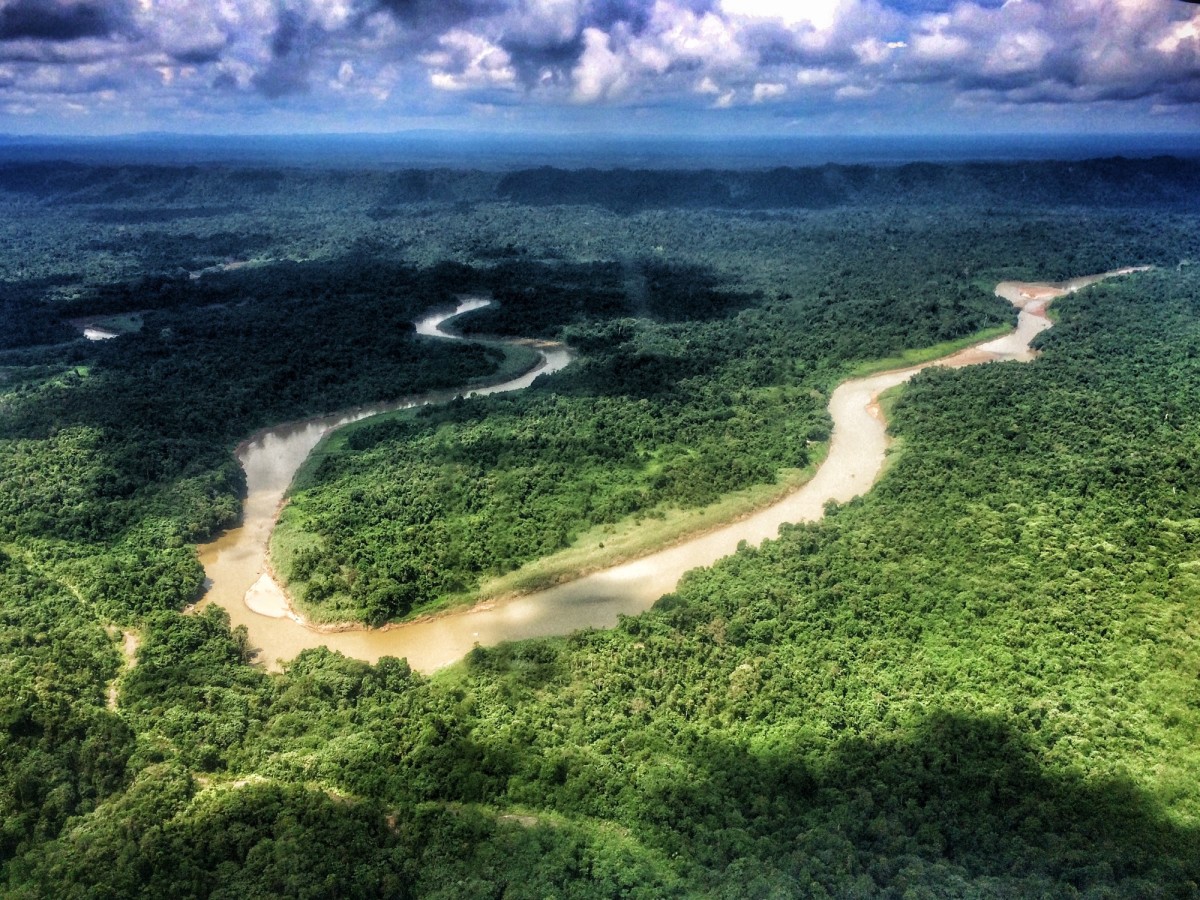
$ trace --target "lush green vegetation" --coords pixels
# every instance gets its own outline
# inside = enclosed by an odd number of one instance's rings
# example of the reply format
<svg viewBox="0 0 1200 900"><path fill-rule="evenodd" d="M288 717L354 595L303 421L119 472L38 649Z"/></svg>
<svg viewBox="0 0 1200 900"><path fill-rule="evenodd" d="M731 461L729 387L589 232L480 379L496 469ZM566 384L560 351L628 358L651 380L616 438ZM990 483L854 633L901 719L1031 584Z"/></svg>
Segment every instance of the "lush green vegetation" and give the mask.
<svg viewBox="0 0 1200 900"><path fill-rule="evenodd" d="M598 271L585 298L599 294L638 303L668 320L623 318L569 327L564 336L584 357L576 366L522 394L476 399L354 427L327 449L300 481L283 516L276 547L301 547L295 554L276 553L276 563L308 614L320 619L384 621L475 588L481 578L503 574L570 545L581 531L629 518L703 506L732 491L773 481L781 469L806 467L810 446L828 438L827 396L847 363L964 335L1013 317L1006 303L970 286L954 286L919 263L895 271L899 283L878 284L873 255L847 256L838 299L818 291L814 300L780 297L728 318L709 319L715 309L743 307L753 299L723 296L701 273L686 274L656 263ZM543 288L549 273L527 266L501 273L512 284L533 283L523 292L509 287L498 311L464 317L466 331L518 331L531 319L553 324L576 311L559 297L576 287L571 269L565 288ZM847 340L848 320L867 333L859 340ZM637 285L622 292L621 276Z"/></svg>
<svg viewBox="0 0 1200 900"><path fill-rule="evenodd" d="M124 713L155 756L124 794L18 864L32 894L64 882L113 892L144 885L152 897L174 885L258 892L287 889L280 854L322 895L390 889L419 896L586 895L1190 896L1200 875L1197 773L1195 533L1200 320L1196 277L1162 272L1062 301L1062 319L1040 362L923 375L895 411L906 449L877 491L818 525L790 529L777 541L694 575L655 610L609 631L477 651L457 670L427 682L392 660L370 667L326 652L307 652L273 679L242 666L243 649L221 631L219 618L152 621L142 661L123 689ZM200 790L179 765L214 771L224 786ZM87 865L104 851L129 862L118 868Z"/></svg>
<svg viewBox="0 0 1200 900"><path fill-rule="evenodd" d="M653 258L583 266L504 262L479 276L500 305L464 318L466 333L562 334L585 358L570 370L522 395L479 399L356 427L333 441L298 482L275 539L275 564L304 613L315 620L383 622L454 600L472 600L481 583L567 547L598 525L704 506L731 491L774 481L782 470L806 466L810 445L827 437L826 395L857 364L952 340L1012 319L1011 309L990 294L996 281L1028 253L1055 274L1113 268L1113 239L1137 261L1177 262L1181 232L1156 245L1145 222L1121 216L1101 241L1077 231L1062 258L1047 248L1064 239L1060 223L1004 222L988 231L970 217L943 210L939 219L887 212L851 215L840 232L798 218L755 228L771 236L753 243L742 257L771 266L787 238L811 255L784 280L791 292L735 292L706 268L669 267Z"/></svg>
<svg viewBox="0 0 1200 900"><path fill-rule="evenodd" d="M655 211L623 216L588 208L388 201L389 217L371 217L382 176L246 175L206 169L145 181L132 172L54 172L43 179L88 197L9 192L5 275L44 319L0 355L0 678L5 683L0 755L3 891L15 897L365 896L1195 896L1200 890L1200 710L1196 690L1200 283L1194 214L1145 208L1033 211L985 218L969 207L840 208L753 213ZM371 666L325 651L307 651L276 676L248 664L253 650L219 610L177 614L199 585L190 542L235 514L239 475L227 458L232 442L269 420L494 373L495 353L395 335L414 312L465 288L514 291L481 330L567 329L586 356L579 366L522 397L469 402L350 431L334 467L386 473L381 448L475 470L457 436L515 461L538 458L536 415L582 474L620 465L661 503L691 503L725 467L689 485L686 467L657 487L649 455L674 453L672 427L718 460L726 445L770 471L791 429L820 428L821 391L850 365L974 330L1000 309L987 295L997 277L1058 277L1147 261L1162 268L1064 299L1038 362L923 374L899 397L893 416L903 449L874 493L690 578L652 611L607 631L477 650L454 669L426 679L395 659ZM116 237L121 227L178 236L189 230L263 234L262 264L190 279L168 268L222 262L163 258L162 269L87 243ZM143 309L143 330L100 345L64 342L63 317ZM136 667L123 670L110 623L141 632ZM618 488L581 493L582 479L555 483L551 511ZM325 178L310 205L331 223L303 239L303 191ZM555 303L586 279L603 311ZM473 177L434 173L408 190L459 189ZM75 224L81 209L130 209L124 219ZM330 470L313 487L333 491L342 475ZM703 298L691 315L679 290ZM634 446L603 440L602 425Z"/></svg>
<svg viewBox="0 0 1200 900"><path fill-rule="evenodd" d="M1009 209L1027 204L1046 205L1115 206L1173 205L1185 210L1186 197L1200 187L1200 181L1188 161L1164 158L1135 163L1118 158L1080 162L1034 162L1003 165L991 164L942 165L918 163L888 168L832 165L805 169L783 168L745 172L697 171L672 172L613 170L564 171L548 168L515 172L504 176L494 188L499 195L532 205L595 204L626 212L650 208L817 209L859 204L906 203L916 194L924 203L955 205L965 203Z"/></svg>
<svg viewBox="0 0 1200 900"><path fill-rule="evenodd" d="M114 340L10 352L0 404L0 534L35 542L46 564L53 563L90 600L118 618L179 607L197 596L203 576L189 545L238 520L242 474L228 449L262 424L489 377L505 362L501 351L485 346L417 340L410 320L427 306L452 301L452 274L420 273L399 266L355 266L339 260L325 265L279 264L211 275L109 285L69 302L64 312L125 310L160 303L143 313L143 330ZM338 283L350 293L333 292Z"/></svg>
<svg viewBox="0 0 1200 900"><path fill-rule="evenodd" d="M6 732L0 751L0 855L7 859L58 834L70 817L93 811L98 803L125 788L128 760L136 741L126 721L104 709L106 683L117 674L118 654L90 608L64 588L35 573L15 555L0 550L0 649L5 663L0 678L0 711Z"/></svg>

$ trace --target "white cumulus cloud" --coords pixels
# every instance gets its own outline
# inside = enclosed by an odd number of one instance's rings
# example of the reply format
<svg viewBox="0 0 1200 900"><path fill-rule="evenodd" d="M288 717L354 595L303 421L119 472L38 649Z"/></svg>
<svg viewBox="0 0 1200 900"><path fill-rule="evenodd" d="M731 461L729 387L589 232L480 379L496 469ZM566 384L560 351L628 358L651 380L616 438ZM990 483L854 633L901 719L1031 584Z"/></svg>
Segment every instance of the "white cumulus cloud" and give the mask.
<svg viewBox="0 0 1200 900"><path fill-rule="evenodd" d="M430 67L430 82L436 89L454 91L489 88L512 88L516 82L516 73L511 64L511 58L507 52L481 36L462 30L453 30L439 38L440 49L423 55L420 60Z"/></svg>
<svg viewBox="0 0 1200 900"><path fill-rule="evenodd" d="M573 97L577 102L588 103L619 95L628 82L622 60L611 48L609 35L598 29L590 27L583 32L584 50L573 72L574 90Z"/></svg>
<svg viewBox="0 0 1200 900"><path fill-rule="evenodd" d="M754 103L762 103L785 95L787 91L786 85L779 83L758 82L754 85L752 93L752 99Z"/></svg>

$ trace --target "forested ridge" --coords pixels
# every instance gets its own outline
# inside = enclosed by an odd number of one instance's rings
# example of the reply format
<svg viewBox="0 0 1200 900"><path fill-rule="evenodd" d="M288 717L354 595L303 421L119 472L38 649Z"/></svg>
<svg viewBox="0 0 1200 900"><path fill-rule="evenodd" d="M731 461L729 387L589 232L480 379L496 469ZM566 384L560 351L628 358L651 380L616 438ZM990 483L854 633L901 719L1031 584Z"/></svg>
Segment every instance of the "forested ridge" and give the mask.
<svg viewBox="0 0 1200 900"><path fill-rule="evenodd" d="M337 193L353 202L374 201L373 214L385 218L409 204L508 200L529 205L599 205L622 211L689 208L766 209L878 205L919 197L922 203L988 204L1010 209L1031 203L1085 207L1166 205L1184 210L1200 188L1193 160L1163 156L1150 159L1111 158L1090 160L959 163L912 163L890 166L832 164L742 171L732 170L667 171L643 169L562 169L549 166L503 173L451 169L356 172L201 165L188 167L135 165L119 166L56 162L0 162L0 190L77 206L94 221L140 224L185 218L225 216L306 191L318 206ZM191 203L198 192L209 203ZM241 202L229 204L230 194Z"/></svg>
<svg viewBox="0 0 1200 900"><path fill-rule="evenodd" d="M1200 317L1195 215L1172 203L1063 210L1052 205L987 218L971 205L753 213L668 210L644 213L400 201L384 219L365 203L317 215L271 191L292 176L244 180L222 173L228 187L213 217L78 224L62 204L9 190L3 277L42 322L0 352L0 632L5 728L0 749L0 863L13 897L364 896L1195 896L1200 890L1195 604ZM426 679L391 658L373 665L309 650L273 676L250 664L254 650L218 609L180 615L201 585L191 542L236 516L240 477L228 449L257 426L311 412L483 377L518 364L481 345L416 340L404 323L464 290L491 290L501 304L464 323L468 332L564 334L581 350L581 362L519 398L473 400L356 429L323 484L384 468L386 451L470 469L472 445L527 460L555 444L581 475L626 465L611 497L640 472L649 503L674 502L794 462L792 437L820 438L826 389L858 363L967 333L1011 315L989 293L1000 277L1059 278L1148 262L1158 268L1059 300L1037 362L921 374L901 395L892 414L900 452L875 491L690 577L651 611L609 630L476 650L455 668ZM721 467L692 482L670 430L719 463L724 448L755 463L748 475ZM227 256L202 256L206 235L260 234L250 265L221 271ZM71 340L67 318L122 314L130 332L100 345ZM200 207L186 172L135 198L145 208ZM122 664L119 628L141 634L134 667ZM622 457L598 425L646 442ZM333 210L337 177L312 204ZM551 504L574 514L582 504L569 492Z"/></svg>

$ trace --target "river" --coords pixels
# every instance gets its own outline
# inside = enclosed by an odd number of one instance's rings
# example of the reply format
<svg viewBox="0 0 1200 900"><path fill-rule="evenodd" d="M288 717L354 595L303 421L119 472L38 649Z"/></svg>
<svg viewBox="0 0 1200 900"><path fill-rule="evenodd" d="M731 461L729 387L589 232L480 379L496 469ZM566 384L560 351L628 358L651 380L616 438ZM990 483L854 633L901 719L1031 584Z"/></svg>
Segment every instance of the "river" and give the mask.
<svg viewBox="0 0 1200 900"><path fill-rule="evenodd" d="M1137 271L1123 269L1055 284L1002 282L995 291L1020 309L1017 328L1009 334L927 363L844 381L832 394L829 407L834 424L828 456L812 479L785 498L745 518L641 558L549 589L401 625L332 631L309 627L296 616L267 570L267 545L282 499L297 470L322 437L335 427L384 411L451 399L457 392L445 392L294 423L263 431L238 447L237 456L246 471L248 492L242 525L199 549L209 586L201 605L218 604L228 611L233 625L245 625L260 660L272 669L306 648L324 646L372 663L383 656L406 657L413 669L429 673L462 658L476 644L487 646L510 640L567 633L585 627L612 627L620 615L644 612L662 595L673 590L684 572L732 554L742 540L753 546L777 535L780 524L818 520L828 500L845 502L866 491L881 474L889 441L876 399L881 392L904 382L928 366L960 367L995 361L1032 359L1031 339L1051 325L1045 311L1051 300L1111 276ZM570 362L565 347L543 349L543 364L519 378L473 392L482 394L516 390ZM455 338L441 328L447 319L488 303L477 298L463 301L454 312L429 316L416 324L418 334Z"/></svg>

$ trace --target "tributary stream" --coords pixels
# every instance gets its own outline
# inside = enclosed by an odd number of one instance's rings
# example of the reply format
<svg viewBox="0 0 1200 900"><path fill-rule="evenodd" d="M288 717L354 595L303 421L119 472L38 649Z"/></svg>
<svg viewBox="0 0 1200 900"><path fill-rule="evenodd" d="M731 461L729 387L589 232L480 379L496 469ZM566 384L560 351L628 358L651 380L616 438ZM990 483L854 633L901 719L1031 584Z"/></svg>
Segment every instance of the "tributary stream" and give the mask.
<svg viewBox="0 0 1200 900"><path fill-rule="evenodd" d="M461 392L444 392L279 426L259 433L238 447L237 456L246 471L248 492L242 524L199 550L209 586L201 605L217 604L228 610L233 626L245 625L262 662L272 669L307 648L324 646L372 663L383 656L405 657L414 669L428 673L462 658L476 644L488 646L508 640L563 634L585 627L612 627L620 615L641 613L675 587L686 570L711 564L735 551L742 540L753 546L777 535L780 524L819 520L827 500L845 502L869 489L882 471L889 438L875 398L883 391L904 382L928 366L960 367L999 360L1030 360L1032 338L1051 325L1044 312L1050 300L1109 277L1136 270L1124 269L1058 284L1002 282L995 291L1020 309L1017 328L1010 334L917 366L847 380L834 390L829 407L834 425L828 455L813 478L785 498L751 515L643 557L545 590L379 629L359 627L336 631L308 626L295 613L267 570L268 543L282 500L298 469L323 436L336 427L384 411L449 400ZM518 390L531 384L535 377L561 369L572 358L564 347L543 348L543 363L522 377L471 392L482 394ZM431 316L417 323L417 333L454 339L439 327L448 319L486 304L485 300L469 299L452 312Z"/></svg>

